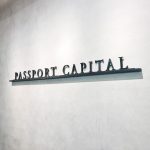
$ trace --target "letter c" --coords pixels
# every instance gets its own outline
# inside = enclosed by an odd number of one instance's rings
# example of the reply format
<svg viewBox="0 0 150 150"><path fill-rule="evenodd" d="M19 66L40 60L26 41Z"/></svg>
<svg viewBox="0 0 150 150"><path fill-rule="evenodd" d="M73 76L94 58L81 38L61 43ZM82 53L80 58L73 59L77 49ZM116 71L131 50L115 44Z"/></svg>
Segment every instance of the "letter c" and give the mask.
<svg viewBox="0 0 150 150"><path fill-rule="evenodd" d="M66 72L66 68L69 68L69 65L65 65L63 68L63 74L65 75L69 75L69 71L67 74Z"/></svg>

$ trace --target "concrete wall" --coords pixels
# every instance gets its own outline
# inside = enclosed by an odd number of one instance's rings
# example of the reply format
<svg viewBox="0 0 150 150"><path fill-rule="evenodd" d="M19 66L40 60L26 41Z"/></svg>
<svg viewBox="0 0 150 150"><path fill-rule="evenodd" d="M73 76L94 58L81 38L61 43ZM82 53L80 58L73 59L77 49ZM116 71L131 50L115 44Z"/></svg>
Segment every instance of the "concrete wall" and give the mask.
<svg viewBox="0 0 150 150"><path fill-rule="evenodd" d="M0 8L0 150L150 150L150 69L149 65L150 61L149 57L150 53L150 0L50 0L16 0L12 1L7 1ZM138 80L119 80L92 82L84 82L57 84L40 84L36 85L32 84L19 86L12 86L9 80L14 78L14 72L19 71L42 68L53 66L61 66L65 64L81 63L79 62L105 58L113 58L115 62L118 56L124 56L127 64L131 67L142 67L144 79Z"/></svg>

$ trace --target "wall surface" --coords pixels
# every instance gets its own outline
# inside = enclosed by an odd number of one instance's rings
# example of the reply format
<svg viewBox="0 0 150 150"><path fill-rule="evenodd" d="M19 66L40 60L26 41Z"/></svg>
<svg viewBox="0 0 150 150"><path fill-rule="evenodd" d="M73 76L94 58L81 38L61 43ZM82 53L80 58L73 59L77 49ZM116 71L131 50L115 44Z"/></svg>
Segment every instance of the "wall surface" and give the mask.
<svg viewBox="0 0 150 150"><path fill-rule="evenodd" d="M150 0L10 0L6 0L0 7L0 150L150 150L150 68L150 58ZM15 71L21 71L56 66L62 66L66 64L77 64L83 61L112 58L115 63L118 56L124 56L125 62L130 67L141 67L143 70L143 79L127 80L119 80L92 82L85 82L49 84L35 84L12 86L9 80L14 78Z"/></svg>

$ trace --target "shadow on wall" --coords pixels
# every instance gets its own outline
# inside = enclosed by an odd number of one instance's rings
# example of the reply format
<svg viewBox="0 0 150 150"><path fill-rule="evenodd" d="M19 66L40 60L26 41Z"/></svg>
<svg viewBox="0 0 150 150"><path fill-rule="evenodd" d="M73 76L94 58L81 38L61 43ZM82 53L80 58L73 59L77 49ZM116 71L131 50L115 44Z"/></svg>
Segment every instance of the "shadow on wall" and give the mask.
<svg viewBox="0 0 150 150"><path fill-rule="evenodd" d="M22 9L28 6L29 5L34 4L32 3L39 1L37 0L0 0L0 20L2 20L6 18L11 16L12 14L16 13Z"/></svg>
<svg viewBox="0 0 150 150"><path fill-rule="evenodd" d="M107 81L126 80L143 79L143 75L142 72L136 72L132 73L118 74L103 75L97 76L78 77L66 78L59 79L47 80L42 80L28 81L16 82L12 82L12 86L30 85L35 85L52 84L57 84L72 83L89 82Z"/></svg>

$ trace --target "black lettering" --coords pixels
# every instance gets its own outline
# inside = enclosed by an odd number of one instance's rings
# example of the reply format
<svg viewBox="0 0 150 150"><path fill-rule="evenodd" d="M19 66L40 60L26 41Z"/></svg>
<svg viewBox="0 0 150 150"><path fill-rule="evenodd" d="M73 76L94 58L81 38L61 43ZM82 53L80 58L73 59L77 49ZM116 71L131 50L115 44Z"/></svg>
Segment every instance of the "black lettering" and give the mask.
<svg viewBox="0 0 150 150"><path fill-rule="evenodd" d="M45 68L45 77L49 77L49 69L47 68Z"/></svg>
<svg viewBox="0 0 150 150"><path fill-rule="evenodd" d="M28 79L31 79L31 70L29 70L28 73Z"/></svg>
<svg viewBox="0 0 150 150"><path fill-rule="evenodd" d="M26 77L26 71L24 71L23 74L24 75L23 79L26 79L27 75Z"/></svg>
<svg viewBox="0 0 150 150"><path fill-rule="evenodd" d="M55 70L57 69L56 65L55 67L51 67L53 74L52 72L52 76L55 76Z"/></svg>
<svg viewBox="0 0 150 150"><path fill-rule="evenodd" d="M128 66L127 66L124 68L124 67L123 63L124 59L123 57L119 57L120 61L120 69L129 69L128 68Z"/></svg>
<svg viewBox="0 0 150 150"><path fill-rule="evenodd" d="M36 70L32 70L32 78L34 79L36 74Z"/></svg>
<svg viewBox="0 0 150 150"><path fill-rule="evenodd" d="M65 65L63 68L63 74L65 75L69 75L69 72L66 73L66 68L69 68L69 65Z"/></svg>
<svg viewBox="0 0 150 150"><path fill-rule="evenodd" d="M78 74L77 71L75 64L73 64L72 71L72 76L74 74Z"/></svg>
<svg viewBox="0 0 150 150"><path fill-rule="evenodd" d="M107 71L114 70L115 70L111 59L109 59L107 67Z"/></svg>
<svg viewBox="0 0 150 150"><path fill-rule="evenodd" d="M19 80L16 78L18 78L18 74L19 73L15 72L15 80Z"/></svg>
<svg viewBox="0 0 150 150"><path fill-rule="evenodd" d="M84 69L85 70L87 66L86 63L80 63L81 65L81 73L84 73Z"/></svg>
<svg viewBox="0 0 150 150"><path fill-rule="evenodd" d="M19 72L19 80L22 80L22 74L23 73Z"/></svg>
<svg viewBox="0 0 150 150"><path fill-rule="evenodd" d="M102 62L103 64L104 62L103 58L102 60L96 60L95 63L98 64L98 71L101 72L102 71L101 66Z"/></svg>
<svg viewBox="0 0 150 150"><path fill-rule="evenodd" d="M92 73L93 72L92 67L93 69L93 62L91 61L89 61L89 72Z"/></svg>
<svg viewBox="0 0 150 150"><path fill-rule="evenodd" d="M38 78L41 78L43 75L43 70L42 69L38 69L37 74Z"/></svg>

